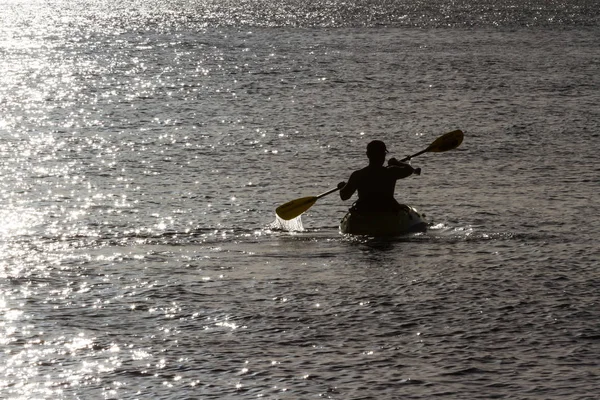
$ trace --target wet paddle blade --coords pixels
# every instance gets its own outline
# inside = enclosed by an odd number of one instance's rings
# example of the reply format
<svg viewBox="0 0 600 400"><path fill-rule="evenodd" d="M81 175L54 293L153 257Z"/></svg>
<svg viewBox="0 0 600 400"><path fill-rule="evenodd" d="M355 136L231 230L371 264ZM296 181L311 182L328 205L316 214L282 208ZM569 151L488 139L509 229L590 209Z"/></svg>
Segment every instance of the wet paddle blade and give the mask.
<svg viewBox="0 0 600 400"><path fill-rule="evenodd" d="M437 139L427 148L426 152L443 152L451 150L457 148L462 143L464 136L463 132L460 130L455 130L447 133Z"/></svg>
<svg viewBox="0 0 600 400"><path fill-rule="evenodd" d="M317 201L318 197L314 196L307 197L296 199L286 203L276 208L276 213L279 217L284 220L290 220L297 217L303 213L307 210Z"/></svg>

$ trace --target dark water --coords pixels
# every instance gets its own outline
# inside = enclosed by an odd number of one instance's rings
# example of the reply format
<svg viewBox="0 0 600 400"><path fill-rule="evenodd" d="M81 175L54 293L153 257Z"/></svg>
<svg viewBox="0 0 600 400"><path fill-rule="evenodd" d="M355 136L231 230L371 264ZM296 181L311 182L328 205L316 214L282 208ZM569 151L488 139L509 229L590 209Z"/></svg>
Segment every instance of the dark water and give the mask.
<svg viewBox="0 0 600 400"><path fill-rule="evenodd" d="M599 177L600 77L599 13L595 1L429 1L425 2L167 1L74 2L17 0L0 2L0 398L15 399L220 399L237 398L432 399L595 399L600 391L599 220ZM399 182L396 197L426 213L433 223L428 233L384 240L341 236L336 226L349 205L333 194L319 200L302 218L303 232L274 230L274 208L291 199L325 192L365 163L364 146L373 138L385 140L393 156L402 157L423 149L439 135L458 128L465 132L465 142L453 152L422 155L412 161L424 174Z"/></svg>

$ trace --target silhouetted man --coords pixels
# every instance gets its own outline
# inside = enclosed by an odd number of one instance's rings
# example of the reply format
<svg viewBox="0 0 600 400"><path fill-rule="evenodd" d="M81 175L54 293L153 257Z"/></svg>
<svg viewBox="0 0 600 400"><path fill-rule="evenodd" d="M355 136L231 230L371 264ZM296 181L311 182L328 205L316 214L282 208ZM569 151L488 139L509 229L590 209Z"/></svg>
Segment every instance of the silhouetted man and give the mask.
<svg viewBox="0 0 600 400"><path fill-rule="evenodd" d="M394 211L399 210L405 207L397 202L394 197L395 185L397 180L405 178L413 174L420 175L420 168L414 168L408 164L401 162L392 157L388 162L388 166L384 166L385 159L388 152L384 143L379 140L373 140L367 146L367 156L369 160L369 165L352 173L347 183L342 181L337 185L340 190L340 196L342 200L347 200L353 195L355 191L358 191L358 199L353 206L353 210L360 212L377 212Z"/></svg>

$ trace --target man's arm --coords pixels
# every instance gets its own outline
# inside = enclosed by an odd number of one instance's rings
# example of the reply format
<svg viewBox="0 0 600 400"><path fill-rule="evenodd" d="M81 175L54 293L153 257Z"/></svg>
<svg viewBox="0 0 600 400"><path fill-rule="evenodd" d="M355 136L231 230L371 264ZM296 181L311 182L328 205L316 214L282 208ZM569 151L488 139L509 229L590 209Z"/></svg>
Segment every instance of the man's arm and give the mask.
<svg viewBox="0 0 600 400"><path fill-rule="evenodd" d="M410 165L406 163L398 161L394 158L390 158L388 162L388 166L387 168L393 171L396 179L402 179L414 174L420 175L421 169L419 168L414 168Z"/></svg>
<svg viewBox="0 0 600 400"><path fill-rule="evenodd" d="M341 182L338 184L338 188L340 188L340 198L343 200L348 200L354 193L357 189L357 185L356 183L357 179L356 172L355 172L353 173L352 173L347 183L345 182Z"/></svg>

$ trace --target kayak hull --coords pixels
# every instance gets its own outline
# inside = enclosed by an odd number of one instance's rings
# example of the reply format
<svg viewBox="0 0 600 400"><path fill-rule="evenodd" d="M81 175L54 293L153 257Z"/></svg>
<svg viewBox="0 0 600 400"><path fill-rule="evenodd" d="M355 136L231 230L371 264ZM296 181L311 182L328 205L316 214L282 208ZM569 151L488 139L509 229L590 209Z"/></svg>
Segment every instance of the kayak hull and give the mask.
<svg viewBox="0 0 600 400"><path fill-rule="evenodd" d="M428 225L424 215L420 213L413 207L407 206L399 211L387 212L359 213L351 210L345 215L340 224L340 232L344 234L375 236L395 236L417 232L425 232Z"/></svg>

